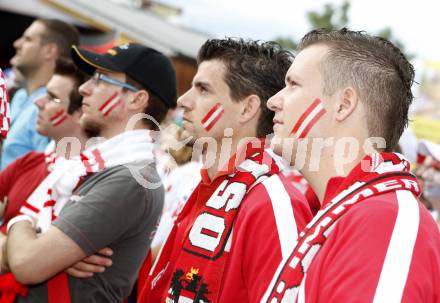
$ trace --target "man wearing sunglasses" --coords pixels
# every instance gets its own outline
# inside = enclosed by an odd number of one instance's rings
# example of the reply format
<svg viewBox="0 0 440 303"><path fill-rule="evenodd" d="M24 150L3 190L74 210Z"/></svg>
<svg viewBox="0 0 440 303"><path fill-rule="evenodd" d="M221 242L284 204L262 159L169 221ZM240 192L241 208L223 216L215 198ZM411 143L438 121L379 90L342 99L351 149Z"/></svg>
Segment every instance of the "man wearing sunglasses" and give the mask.
<svg viewBox="0 0 440 303"><path fill-rule="evenodd" d="M105 54L101 55L73 46L72 57L77 67L93 77L80 86L79 91L83 98L80 126L87 134L103 137L105 141L86 149L76 158L55 163L55 168L31 195L20 210L24 215L12 219L8 225L8 237L6 243L6 257L3 257L2 267L4 271L10 269L18 283L12 284L6 291L16 290L16 302L122 302L130 293L138 271L146 256L163 204L164 191L154 166L152 130L158 129L156 125L162 121L170 107L174 107L176 100L176 82L174 70L168 58L156 51L138 44L126 44L111 49ZM92 256L107 247L112 249L112 266L104 272L90 274L86 280L65 275L64 270L78 262L87 263L87 256ZM36 230L42 231L37 238ZM27 290L29 295L23 296Z"/></svg>

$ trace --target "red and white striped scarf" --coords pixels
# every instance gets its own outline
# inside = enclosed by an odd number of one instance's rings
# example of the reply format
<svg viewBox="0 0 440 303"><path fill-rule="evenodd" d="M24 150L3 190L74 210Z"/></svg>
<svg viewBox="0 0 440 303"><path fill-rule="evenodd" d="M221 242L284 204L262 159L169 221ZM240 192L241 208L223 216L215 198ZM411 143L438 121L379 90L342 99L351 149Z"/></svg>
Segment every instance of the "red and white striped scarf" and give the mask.
<svg viewBox="0 0 440 303"><path fill-rule="evenodd" d="M322 209L318 213L300 234L296 244L290 256L281 262L261 302L295 302L301 284L314 258L326 240L340 218L355 205L372 196L398 190L408 190L418 197L420 190L416 178L409 172L410 166L408 161L399 154L389 153L377 153L364 158L358 166L354 168L341 185L339 194L335 197ZM368 171L365 166L370 167Z"/></svg>
<svg viewBox="0 0 440 303"><path fill-rule="evenodd" d="M73 191L79 184L82 178L84 177L111 167L135 163L149 163L154 161L153 150L154 145L149 130L133 130L118 135L83 152L79 156L69 160L51 153L46 153L46 160L50 162L53 167L51 172L35 190L29 197L20 210L21 213L38 218L38 226L43 233L50 227L51 223L59 214L62 209L69 201Z"/></svg>
<svg viewBox="0 0 440 303"><path fill-rule="evenodd" d="M45 149L44 154L45 158L44 158L46 165L48 171L51 172L53 171L55 164L59 156L57 155L55 151L56 145L55 141L52 140L47 146Z"/></svg>
<svg viewBox="0 0 440 303"><path fill-rule="evenodd" d="M68 160L58 156L53 152L54 146L47 149L45 155L46 163L52 167L51 172L32 194L21 208L19 212L38 218L38 226L42 232L47 231L53 220L57 217L61 210L69 201L73 191L84 177L118 165L136 165L136 167L142 167L154 161L153 150L154 144L149 130L135 130L125 132L106 141L98 144L85 151L78 157ZM48 281L48 303L70 303L71 301L66 273L60 272ZM0 276L0 303L12 303L17 295L24 296L29 295L27 286L19 284L11 272Z"/></svg>
<svg viewBox="0 0 440 303"><path fill-rule="evenodd" d="M220 184L214 192L200 208L193 223L185 232L183 243L176 243L177 230L183 219L194 214L194 210L197 206L197 189L193 193L176 219L173 227L158 256L145 285L140 285L143 289L139 302L181 302L197 297L202 302L218 302L225 266L229 256L229 250L231 245L234 223L242 202L248 192L256 185L270 176L279 172L279 167L270 155L264 151L264 147L255 150L248 144L246 159L237 167L233 173L221 177ZM182 246L177 248L180 252L177 260L172 260L174 273L168 272L164 275L170 265L170 257L176 249L175 245ZM169 288L168 298L162 298L163 291ZM169 278L172 274L171 285L169 283Z"/></svg>
<svg viewBox="0 0 440 303"><path fill-rule="evenodd" d="M0 68L0 134L3 138L7 138L6 137L10 127L10 108L8 96L6 86L6 82L2 71Z"/></svg>

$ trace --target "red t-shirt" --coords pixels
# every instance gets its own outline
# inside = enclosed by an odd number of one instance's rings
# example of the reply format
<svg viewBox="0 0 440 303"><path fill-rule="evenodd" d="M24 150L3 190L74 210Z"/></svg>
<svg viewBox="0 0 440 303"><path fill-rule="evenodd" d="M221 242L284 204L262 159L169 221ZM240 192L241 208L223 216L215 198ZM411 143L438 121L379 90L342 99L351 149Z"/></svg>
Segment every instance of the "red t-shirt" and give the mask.
<svg viewBox="0 0 440 303"><path fill-rule="evenodd" d="M6 233L6 225L10 219L17 215L21 206L37 187L46 177L49 173L45 160L45 156L44 153L38 152L30 152L25 155L18 158L7 166L0 174L0 201L7 197L8 201L4 216L3 215L4 220L0 230L1 232Z"/></svg>
<svg viewBox="0 0 440 303"><path fill-rule="evenodd" d="M220 288L220 297L218 302L257 302L267 288L276 269L283 257L287 257L293 247L295 239L294 234L298 234L312 218L310 210L306 200L300 193L282 173L278 173L255 186L245 197L242 202L234 224L229 255L224 271L222 284L215 286ZM172 277L177 268L173 260L177 260L186 234L199 211L195 209L180 222L174 242L172 254L169 259L170 263L161 276L160 281L156 284L154 294L161 294L156 297L149 297L147 302L165 302L170 287L173 282ZM195 190L190 199L197 198L196 206L205 203L225 178L218 177L211 182L202 173L202 181ZM180 300L192 297L188 291L182 290Z"/></svg>
<svg viewBox="0 0 440 303"><path fill-rule="evenodd" d="M341 218L313 261L299 291L298 302L425 302L440 302L440 234L437 226L429 213L410 191L397 191L368 198L352 208L348 213ZM329 201L332 195L331 190L337 187L339 177L330 180L325 200Z"/></svg>

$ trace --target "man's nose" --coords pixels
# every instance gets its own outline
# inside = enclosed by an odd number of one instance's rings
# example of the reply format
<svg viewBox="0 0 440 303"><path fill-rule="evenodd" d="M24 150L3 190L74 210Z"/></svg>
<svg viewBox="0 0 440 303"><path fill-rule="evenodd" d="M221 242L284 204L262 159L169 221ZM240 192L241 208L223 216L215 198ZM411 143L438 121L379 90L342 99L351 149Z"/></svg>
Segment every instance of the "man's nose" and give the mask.
<svg viewBox="0 0 440 303"><path fill-rule="evenodd" d="M47 96L43 96L39 98L33 103L35 103L39 110L43 109L45 105L47 102Z"/></svg>

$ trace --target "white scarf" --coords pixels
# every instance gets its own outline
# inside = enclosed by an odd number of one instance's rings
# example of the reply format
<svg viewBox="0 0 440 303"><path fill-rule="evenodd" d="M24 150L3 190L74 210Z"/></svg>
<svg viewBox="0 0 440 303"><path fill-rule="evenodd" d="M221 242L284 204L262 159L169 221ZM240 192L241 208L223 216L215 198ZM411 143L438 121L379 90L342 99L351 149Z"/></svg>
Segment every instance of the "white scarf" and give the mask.
<svg viewBox="0 0 440 303"><path fill-rule="evenodd" d="M104 142L98 144L88 149L75 158L68 160L62 157L53 158L54 162L52 171L40 184L29 197L20 210L21 213L37 218L37 225L43 233L48 230L53 220L58 216L62 209L70 200L73 191L78 185L82 177L90 175L118 165L134 164L143 166L154 161L153 151L154 147L154 143L149 130L135 130L122 133Z"/></svg>

